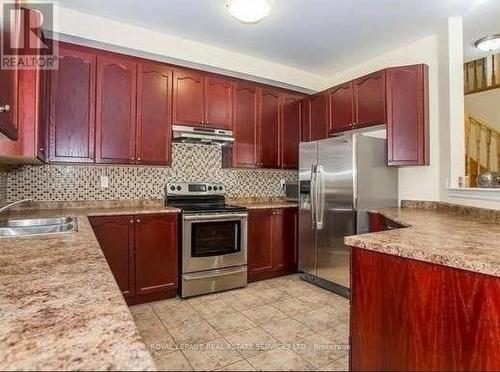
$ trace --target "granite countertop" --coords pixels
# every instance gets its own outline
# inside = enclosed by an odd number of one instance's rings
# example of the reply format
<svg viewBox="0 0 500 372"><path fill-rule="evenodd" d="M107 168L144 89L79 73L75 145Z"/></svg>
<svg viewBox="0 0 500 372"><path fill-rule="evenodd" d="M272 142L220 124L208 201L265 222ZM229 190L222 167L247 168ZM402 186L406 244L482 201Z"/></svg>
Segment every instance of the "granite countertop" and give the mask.
<svg viewBox="0 0 500 372"><path fill-rule="evenodd" d="M0 238L0 281L2 285L0 297L0 369L35 370L46 369L83 370L156 370L155 365L137 330L133 319L94 235L87 216L104 216L125 214L168 213L179 212L174 208L165 208L160 205L98 208L73 208L12 211L5 215L11 218L36 218L56 216L76 216L78 220L78 232L56 235L4 238Z"/></svg>
<svg viewBox="0 0 500 372"><path fill-rule="evenodd" d="M287 201L283 198L277 198L257 197L254 198L231 198L227 200L228 204L244 207L248 209L263 209L286 208L298 208L298 202Z"/></svg>
<svg viewBox="0 0 500 372"><path fill-rule="evenodd" d="M429 203L425 209L415 208L383 209L376 212L406 227L394 230L347 237L344 239L347 245L403 257L437 264L484 274L500 277L500 224L491 222L491 211L485 210L484 215L490 214L488 218L480 218L481 212L477 212L478 208L472 208L476 212L471 213L467 208L462 208L464 213L452 213L452 204L449 209L442 202L439 208L429 207L433 203Z"/></svg>

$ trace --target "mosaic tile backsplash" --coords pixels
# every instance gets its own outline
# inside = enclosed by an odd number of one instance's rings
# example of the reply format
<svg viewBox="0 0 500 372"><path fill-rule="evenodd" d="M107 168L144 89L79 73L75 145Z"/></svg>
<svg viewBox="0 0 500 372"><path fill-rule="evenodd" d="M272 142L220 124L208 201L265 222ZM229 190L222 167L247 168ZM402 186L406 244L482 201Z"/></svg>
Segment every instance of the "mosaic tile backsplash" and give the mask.
<svg viewBox="0 0 500 372"><path fill-rule="evenodd" d="M9 201L21 198L31 198L35 201L84 201L107 200L146 199L164 198L164 186L170 182L221 182L225 184L230 197L243 197L258 196L276 197L283 196L281 180L293 181L298 179L297 171L222 169L221 163L221 149L215 146L184 144L173 144L173 159L171 167L118 166L96 165L59 165L25 166L9 171L7 178L7 197ZM100 178L103 174L109 176L109 188L100 188Z"/></svg>

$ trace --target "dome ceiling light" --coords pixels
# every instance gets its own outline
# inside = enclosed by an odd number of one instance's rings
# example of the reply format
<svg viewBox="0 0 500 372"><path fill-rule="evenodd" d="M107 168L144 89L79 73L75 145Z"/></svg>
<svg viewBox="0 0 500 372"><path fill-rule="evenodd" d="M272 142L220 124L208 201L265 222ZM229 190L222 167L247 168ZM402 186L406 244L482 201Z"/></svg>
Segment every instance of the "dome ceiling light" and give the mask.
<svg viewBox="0 0 500 372"><path fill-rule="evenodd" d="M244 23L258 23L269 15L272 9L273 0L226 0L226 6L229 11L233 17Z"/></svg>
<svg viewBox="0 0 500 372"><path fill-rule="evenodd" d="M475 42L475 46L479 49L486 52L492 52L498 50L500 47L500 34L496 34L496 35L487 36L480 39Z"/></svg>

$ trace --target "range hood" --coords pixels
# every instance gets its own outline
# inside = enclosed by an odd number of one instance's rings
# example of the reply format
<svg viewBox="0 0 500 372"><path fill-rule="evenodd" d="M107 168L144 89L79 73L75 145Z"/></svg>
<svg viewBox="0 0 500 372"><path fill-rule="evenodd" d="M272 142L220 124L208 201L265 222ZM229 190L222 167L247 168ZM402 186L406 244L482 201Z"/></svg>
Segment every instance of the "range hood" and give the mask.
<svg viewBox="0 0 500 372"><path fill-rule="evenodd" d="M173 142L202 144L209 145L216 145L221 146L228 145L234 142L233 132L229 130L214 129L208 128L173 125L172 127L173 133Z"/></svg>

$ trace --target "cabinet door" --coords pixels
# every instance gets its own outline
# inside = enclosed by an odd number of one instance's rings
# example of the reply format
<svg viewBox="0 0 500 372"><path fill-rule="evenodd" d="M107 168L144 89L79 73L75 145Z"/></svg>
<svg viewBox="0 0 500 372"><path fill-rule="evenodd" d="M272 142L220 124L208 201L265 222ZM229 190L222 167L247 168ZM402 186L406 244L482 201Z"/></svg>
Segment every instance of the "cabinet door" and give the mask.
<svg viewBox="0 0 500 372"><path fill-rule="evenodd" d="M272 223L273 227L273 250L275 261L275 269L279 271L295 271L297 267L297 244L298 238L297 234L298 228L298 212L296 208L286 208L273 210L273 219Z"/></svg>
<svg viewBox="0 0 500 372"><path fill-rule="evenodd" d="M134 257L134 225L133 216L114 216L112 217L93 217L89 218L91 224L100 246L107 260L111 270L121 290L125 297L129 297L134 294L135 290Z"/></svg>
<svg viewBox="0 0 500 372"><path fill-rule="evenodd" d="M9 70L1 68L0 71L0 132L8 138L12 140L17 140L18 136L18 120L17 113L18 101L17 103L18 95L18 69ZM11 35L9 31L4 28L1 24L0 29L4 41L10 40Z"/></svg>
<svg viewBox="0 0 500 372"><path fill-rule="evenodd" d="M274 268L272 232L273 226L272 221L273 213L272 209L265 209L261 210L251 210L249 214L248 254L249 260L249 279L254 280L258 279L260 274L261 275L272 272Z"/></svg>
<svg viewBox="0 0 500 372"><path fill-rule="evenodd" d="M414 65L387 69L386 73L387 85L387 109L388 165L416 166L429 164L428 107L428 67L424 65Z"/></svg>
<svg viewBox="0 0 500 372"><path fill-rule="evenodd" d="M205 124L212 128L231 129L232 127L233 102L232 104L233 85L232 81L218 76L208 75L205 79Z"/></svg>
<svg viewBox="0 0 500 372"><path fill-rule="evenodd" d="M135 159L135 137L136 115L136 65L134 59L106 53L97 57L97 103L96 134L96 161L100 163L133 163Z"/></svg>
<svg viewBox="0 0 500 372"><path fill-rule="evenodd" d="M301 142L307 142L311 141L311 98L302 99L301 104L301 139L300 137Z"/></svg>
<svg viewBox="0 0 500 372"><path fill-rule="evenodd" d="M96 78L96 54L82 47L61 45L59 51L59 69L51 71L49 129L49 161L74 162L94 162L95 104Z"/></svg>
<svg viewBox="0 0 500 372"><path fill-rule="evenodd" d="M254 85L238 82L235 87L234 108L234 121L233 126L235 141L233 145L232 166L235 167L254 168L257 164L257 134L258 112L258 88Z"/></svg>
<svg viewBox="0 0 500 372"><path fill-rule="evenodd" d="M280 168L280 94L275 90L263 88L261 92L260 102L259 135L259 148L260 156L259 165L264 168Z"/></svg>
<svg viewBox="0 0 500 372"><path fill-rule="evenodd" d="M330 126L329 133L331 134L351 129L354 124L353 90L353 83L351 82L332 88L329 92L330 118Z"/></svg>
<svg viewBox="0 0 500 372"><path fill-rule="evenodd" d="M204 82L205 76L202 72L188 70L174 69L173 92L173 123L181 125L190 125L199 126L204 124L205 99L205 86Z"/></svg>
<svg viewBox="0 0 500 372"><path fill-rule="evenodd" d="M172 69L160 64L142 62L138 65L137 86L137 132L136 161L139 164L158 165L170 165L171 161L171 117Z"/></svg>
<svg viewBox="0 0 500 372"><path fill-rule="evenodd" d="M386 111L385 88L385 70L383 70L355 80L354 82L355 104L356 118L355 122L357 127L385 124L386 122Z"/></svg>
<svg viewBox="0 0 500 372"><path fill-rule="evenodd" d="M282 122L281 129L282 157L281 155L282 163L282 167L285 169L298 169L298 164L300 135L301 103L300 98L295 96L284 96L282 102Z"/></svg>
<svg viewBox="0 0 500 372"><path fill-rule="evenodd" d="M322 140L328 137L328 96L324 93L319 93L312 96L310 103L310 141Z"/></svg>
<svg viewBox="0 0 500 372"><path fill-rule="evenodd" d="M174 291L177 287L178 265L177 214L170 215L139 215L135 217L135 250L136 276L136 294L146 294L154 292Z"/></svg>

